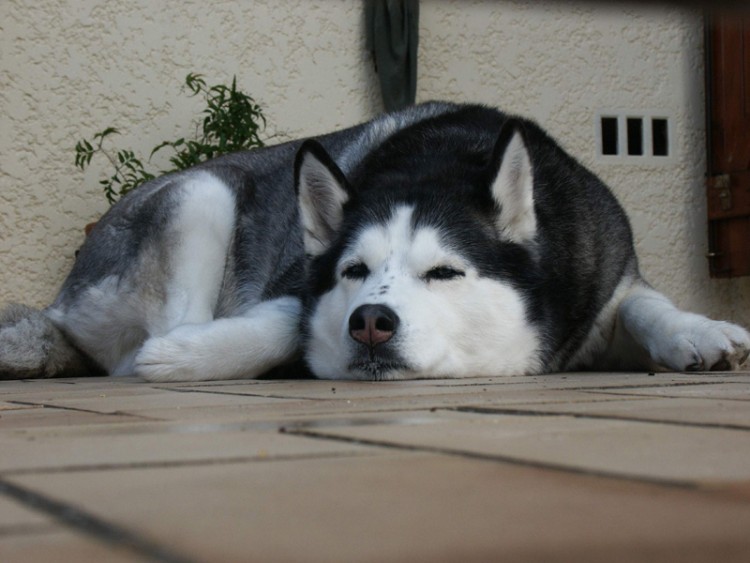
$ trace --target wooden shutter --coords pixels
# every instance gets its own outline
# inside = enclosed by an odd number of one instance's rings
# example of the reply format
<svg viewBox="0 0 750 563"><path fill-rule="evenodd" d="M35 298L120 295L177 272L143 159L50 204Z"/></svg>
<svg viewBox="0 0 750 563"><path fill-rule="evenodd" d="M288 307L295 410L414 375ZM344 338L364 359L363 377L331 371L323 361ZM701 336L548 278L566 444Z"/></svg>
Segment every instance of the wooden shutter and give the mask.
<svg viewBox="0 0 750 563"><path fill-rule="evenodd" d="M706 50L706 74L708 171L707 184L709 239L709 269L712 277L729 277L750 275L750 14L746 13L707 17Z"/></svg>

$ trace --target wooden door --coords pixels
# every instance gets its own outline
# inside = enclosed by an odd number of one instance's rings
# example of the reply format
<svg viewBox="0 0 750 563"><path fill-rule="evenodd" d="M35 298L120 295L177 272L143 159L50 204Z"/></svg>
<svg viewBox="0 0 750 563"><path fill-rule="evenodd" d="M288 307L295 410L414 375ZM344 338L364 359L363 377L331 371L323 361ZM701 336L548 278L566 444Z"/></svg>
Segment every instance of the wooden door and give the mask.
<svg viewBox="0 0 750 563"><path fill-rule="evenodd" d="M706 46L706 69L708 172L707 183L709 238L709 269L712 277L729 277L750 275L750 14L711 16L707 21Z"/></svg>

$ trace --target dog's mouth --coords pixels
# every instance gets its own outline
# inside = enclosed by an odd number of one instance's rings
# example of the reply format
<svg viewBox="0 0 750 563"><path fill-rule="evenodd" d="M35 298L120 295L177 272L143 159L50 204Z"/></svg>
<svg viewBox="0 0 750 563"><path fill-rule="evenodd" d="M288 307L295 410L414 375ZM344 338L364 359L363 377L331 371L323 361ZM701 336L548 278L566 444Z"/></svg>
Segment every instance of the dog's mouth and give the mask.
<svg viewBox="0 0 750 563"><path fill-rule="evenodd" d="M372 358L355 360L348 365L348 371L358 377L355 378L377 381L382 381L404 379L403 373L410 371L409 366L402 362L378 359L376 356Z"/></svg>
<svg viewBox="0 0 750 563"><path fill-rule="evenodd" d="M398 338L394 338L377 344L365 344L357 341L354 346L349 349L350 359L347 370L353 379L380 381L410 378L409 372L413 372L413 368L403 357L400 352Z"/></svg>

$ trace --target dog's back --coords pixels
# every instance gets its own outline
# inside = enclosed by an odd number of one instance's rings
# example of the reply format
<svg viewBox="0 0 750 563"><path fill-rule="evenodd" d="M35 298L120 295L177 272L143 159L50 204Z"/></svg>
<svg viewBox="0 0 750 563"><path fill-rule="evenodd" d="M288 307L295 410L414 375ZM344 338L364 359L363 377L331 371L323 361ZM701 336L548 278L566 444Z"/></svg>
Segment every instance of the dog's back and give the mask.
<svg viewBox="0 0 750 563"><path fill-rule="evenodd" d="M223 156L188 170L152 180L122 198L98 222L82 246L73 267L52 305L43 311L12 305L0 317L0 378L73 376L99 369L111 374L134 373L136 356L146 339L161 337L182 324L197 324L245 315L254 307L269 300L301 294L304 276L302 239L293 184L294 156L302 141L294 141L271 147ZM409 124L451 110L452 104L430 103L320 137L320 141L348 168L356 166L361 158L391 134ZM283 350L284 358L297 344L296 339ZM267 363L261 362L259 369L268 369Z"/></svg>

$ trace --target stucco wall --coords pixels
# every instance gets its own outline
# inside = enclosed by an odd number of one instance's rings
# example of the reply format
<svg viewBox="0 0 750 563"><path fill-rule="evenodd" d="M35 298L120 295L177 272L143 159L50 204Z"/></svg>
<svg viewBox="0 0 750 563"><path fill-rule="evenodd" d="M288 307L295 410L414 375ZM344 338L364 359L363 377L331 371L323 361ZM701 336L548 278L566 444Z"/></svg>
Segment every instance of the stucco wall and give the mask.
<svg viewBox="0 0 750 563"><path fill-rule="evenodd" d="M51 300L71 263L84 226L108 207L97 186L99 167L82 174L73 165L75 141L113 124L125 133L115 142L145 154L160 141L191 133L191 119L200 103L178 93L184 76L193 70L205 74L209 83L228 82L237 73L239 84L263 105L270 124L268 134L277 139L320 133L371 117L381 109L375 79L364 45L361 0L201 0L127 0L2 0L0 10L0 303L11 299L41 306ZM706 265L705 207L702 184L705 158L703 152L702 22L698 14L673 9L657 10L624 6L602 9L593 4L447 0L421 0L418 100L443 98L486 102L536 118L571 152L611 184L632 217L642 269L649 280L683 306L750 325L750 280L709 281ZM671 118L675 152L668 164L614 163L596 158L594 137L596 112L609 109L665 111Z"/></svg>

